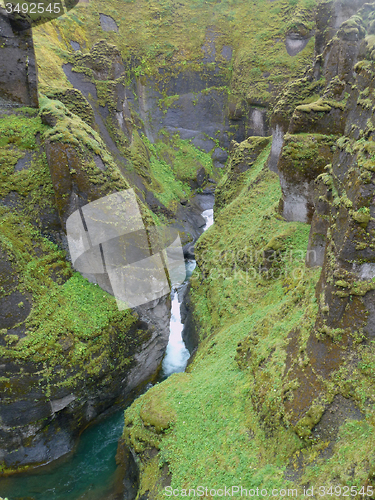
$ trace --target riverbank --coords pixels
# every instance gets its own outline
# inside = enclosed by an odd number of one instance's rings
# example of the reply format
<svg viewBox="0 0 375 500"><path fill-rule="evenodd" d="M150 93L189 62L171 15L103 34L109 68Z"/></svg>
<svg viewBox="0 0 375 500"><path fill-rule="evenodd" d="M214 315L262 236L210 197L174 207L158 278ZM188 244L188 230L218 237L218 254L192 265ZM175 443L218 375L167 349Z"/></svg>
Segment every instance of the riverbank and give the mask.
<svg viewBox="0 0 375 500"><path fill-rule="evenodd" d="M27 473L0 479L0 492L11 500L16 500L27 497L33 500L114 500L123 499L123 479L124 471L122 466L116 463L116 457L118 442L123 430L123 409L117 409L115 413L100 417L98 423L94 423L82 433L77 446L73 453L61 459L56 463L41 467ZM171 292L171 312L169 341L159 376L159 381L165 380L173 373L184 371L190 355L182 338L183 326L180 309L186 296L189 281L195 266L195 261L186 260L186 279L181 286ZM213 205L213 198L211 194L198 196L193 202L195 212L200 207L205 208L201 215L206 223L199 231L205 231L212 223L212 210L205 207ZM146 390L150 389L154 384L148 383Z"/></svg>

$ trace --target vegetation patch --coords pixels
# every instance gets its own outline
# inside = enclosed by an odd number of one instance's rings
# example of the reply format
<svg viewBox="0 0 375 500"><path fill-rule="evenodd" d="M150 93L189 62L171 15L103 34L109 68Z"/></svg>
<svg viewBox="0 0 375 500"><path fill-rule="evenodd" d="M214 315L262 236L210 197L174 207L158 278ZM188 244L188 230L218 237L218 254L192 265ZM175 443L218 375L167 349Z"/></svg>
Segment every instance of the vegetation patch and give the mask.
<svg viewBox="0 0 375 500"><path fill-rule="evenodd" d="M302 323L311 326L317 307L314 291L314 284L318 275L317 270L305 270L303 261L307 246L309 228L305 224L284 222L277 214L277 205L281 193L277 175L265 168L266 154L263 159L245 173L239 194L216 214L215 223L200 239L197 245L197 268L192 278L192 297L195 307L195 316L201 327L201 343L193 363L187 373L173 375L159 386L154 387L155 394L161 390L176 412L175 422L159 443L159 468L167 463L172 475L172 487L193 487L203 484L246 484L248 488L259 487L269 488L285 486L281 465L292 451L304 446L291 427L279 425L282 414L283 385L282 376L285 365L287 337L291 329ZM283 259L277 274L272 275L265 261L265 251L279 235L283 243ZM137 400L126 413L125 420L141 414L142 402ZM254 347L249 354L243 347L248 334L252 336ZM274 430L273 439L266 439L265 419ZM151 445L145 436L144 449ZM124 436L133 431L125 427ZM147 431L146 427L138 420L142 430Z"/></svg>

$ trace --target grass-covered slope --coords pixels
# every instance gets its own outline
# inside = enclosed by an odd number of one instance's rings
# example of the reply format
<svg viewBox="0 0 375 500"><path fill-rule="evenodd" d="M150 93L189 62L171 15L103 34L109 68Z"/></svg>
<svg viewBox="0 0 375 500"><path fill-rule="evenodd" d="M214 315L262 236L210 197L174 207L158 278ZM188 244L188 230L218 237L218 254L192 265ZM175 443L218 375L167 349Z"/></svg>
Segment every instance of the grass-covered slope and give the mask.
<svg viewBox="0 0 375 500"><path fill-rule="evenodd" d="M304 446L293 430L279 425L283 416L280 411L286 389L283 385L283 374L286 366L288 335L295 328L302 327L306 337L313 323L317 309L314 287L320 270L306 270L304 264L309 228L306 224L285 222L277 213L280 194L279 177L264 166L270 148L266 148L241 180L241 190L231 202L215 214L215 224L201 238L197 246L197 268L192 278L192 298L195 318L199 322L201 341L198 352L187 373L174 375L136 401L125 415L124 439L144 458L139 495L151 489L151 498L163 498L161 485L166 485L164 464L168 464L174 488L187 488L202 485L244 484L248 488L280 488L286 485L284 470L293 454ZM152 400L158 401L161 393L168 402L168 411L162 406L159 410L162 415L169 415L169 424L158 430L153 425ZM150 462L146 450L153 445L161 449L157 458Z"/></svg>
<svg viewBox="0 0 375 500"><path fill-rule="evenodd" d="M267 497L287 496L271 492L273 488L296 488L300 497L306 487L314 498L333 496L372 497L375 485L374 422L374 233L375 229L374 192L374 66L371 39L374 28L375 4L365 4L353 17L344 22L306 77L290 85L275 110L276 118L287 123L278 163L280 178L264 166L270 147L267 138L249 138L240 144L233 144L230 161L217 189L214 226L205 233L197 244L197 268L192 278L192 301L195 319L200 328L200 345L187 373L175 375L137 401L125 413L124 440L140 457L140 494L150 498L163 498L163 487L170 484L181 491L201 485L216 488L239 485L247 489L265 488ZM298 210L290 214L287 222L280 215L286 202L312 207L312 225L298 223ZM307 248L314 253L323 250L318 268L304 267ZM332 3L332 8L349 6L348 2ZM157 413L154 405L162 397L162 403Z"/></svg>

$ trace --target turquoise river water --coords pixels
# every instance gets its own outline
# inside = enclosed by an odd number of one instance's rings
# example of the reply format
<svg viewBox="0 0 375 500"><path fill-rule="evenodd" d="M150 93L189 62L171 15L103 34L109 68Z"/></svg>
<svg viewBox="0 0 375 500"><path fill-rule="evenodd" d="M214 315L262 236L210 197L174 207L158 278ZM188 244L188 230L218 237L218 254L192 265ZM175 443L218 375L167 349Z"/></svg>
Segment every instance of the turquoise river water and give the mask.
<svg viewBox="0 0 375 500"><path fill-rule="evenodd" d="M0 496L9 500L118 500L116 490L118 469L115 460L118 442L123 430L124 421L123 408L115 413L90 427L81 435L78 445L73 454L53 464L38 468L31 472L0 479ZM161 379L165 379L168 375L185 370L189 355L181 336L183 327L180 315L180 305L177 291L172 291L172 310L170 328L170 338L163 364L163 373ZM186 282L190 278L195 266L195 261L186 261ZM204 230L211 226L213 219L212 210L207 210L202 213L207 222Z"/></svg>

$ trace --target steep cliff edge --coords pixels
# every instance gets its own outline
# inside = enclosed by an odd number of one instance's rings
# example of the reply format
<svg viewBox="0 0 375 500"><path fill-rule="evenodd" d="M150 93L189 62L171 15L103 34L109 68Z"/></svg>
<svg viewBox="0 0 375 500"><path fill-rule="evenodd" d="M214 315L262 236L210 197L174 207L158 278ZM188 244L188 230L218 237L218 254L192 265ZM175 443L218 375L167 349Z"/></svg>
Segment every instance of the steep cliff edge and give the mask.
<svg viewBox="0 0 375 500"><path fill-rule="evenodd" d="M255 9L240 0L216 2L133 1L82 2L59 19L33 29L41 105L40 113L30 108L16 108L21 104L38 107L35 59L30 31L18 37L1 10L2 53L7 56L0 61L1 249L1 306L0 310L1 358L1 473L8 473L55 459L71 449L77 436L97 415L128 398L136 387L146 382L157 369L168 338L169 298L131 312L119 312L111 296L72 270L66 250L65 223L70 214L87 203L113 192L131 187L136 191L144 219L151 223L168 223L180 230L184 244L196 239L204 225L194 195L211 193L220 179L232 138L240 142L249 135L268 135L270 110L282 86L312 60L314 41L313 0L280 0L275 6L259 0ZM15 85L7 78L7 63L15 61L17 55L21 71L13 74ZM75 2L67 2L68 11Z"/></svg>
<svg viewBox="0 0 375 500"><path fill-rule="evenodd" d="M70 451L80 433L97 415L132 397L157 371L168 341L170 300L167 296L134 310L119 311L113 297L75 272L66 257L65 223L68 216L83 205L108 194L129 187L98 135L75 115L71 114L61 102L45 100L40 112L30 108L4 109L0 110L0 163L1 167L0 212L1 295L0 300L1 406L1 472L6 473L51 461ZM152 214L143 206L143 221L154 224Z"/></svg>
<svg viewBox="0 0 375 500"><path fill-rule="evenodd" d="M95 1L81 3L71 12L56 22L33 30L37 56L41 62L39 70L42 91L68 102L67 88L73 87L80 90L93 108L95 127L127 179L135 187L140 198L158 215L164 216L178 228L196 238L199 234L194 229L196 221L190 221L193 206L186 207L186 200L196 190L211 190L219 178L227 157L231 140L241 141L250 135L268 135L270 111L278 93L286 82L295 77L312 59L314 44L314 0L278 1L276 6L259 0L253 7L241 1L203 2L146 1L104 2ZM171 190L171 179L174 175L176 182Z"/></svg>
<svg viewBox="0 0 375 500"><path fill-rule="evenodd" d="M156 426L151 403L143 396L125 413L124 442L138 454L141 474L139 498L163 498L165 485L187 490L201 485L217 489L238 485L250 490L295 488L303 495L303 487L333 491L356 491L371 497L375 485L373 364L374 260L373 250L374 186L374 96L373 25L375 21L375 6L372 2L321 2L317 11L316 62L301 79L290 83L280 96L271 119L274 142L254 137L233 146L225 173L218 185L214 225L201 237L196 250L198 268L192 279L192 300L196 320L200 326L200 343L196 357L186 373L175 375L153 390L152 396L156 401L160 390L168 404L157 417L166 425Z"/></svg>

